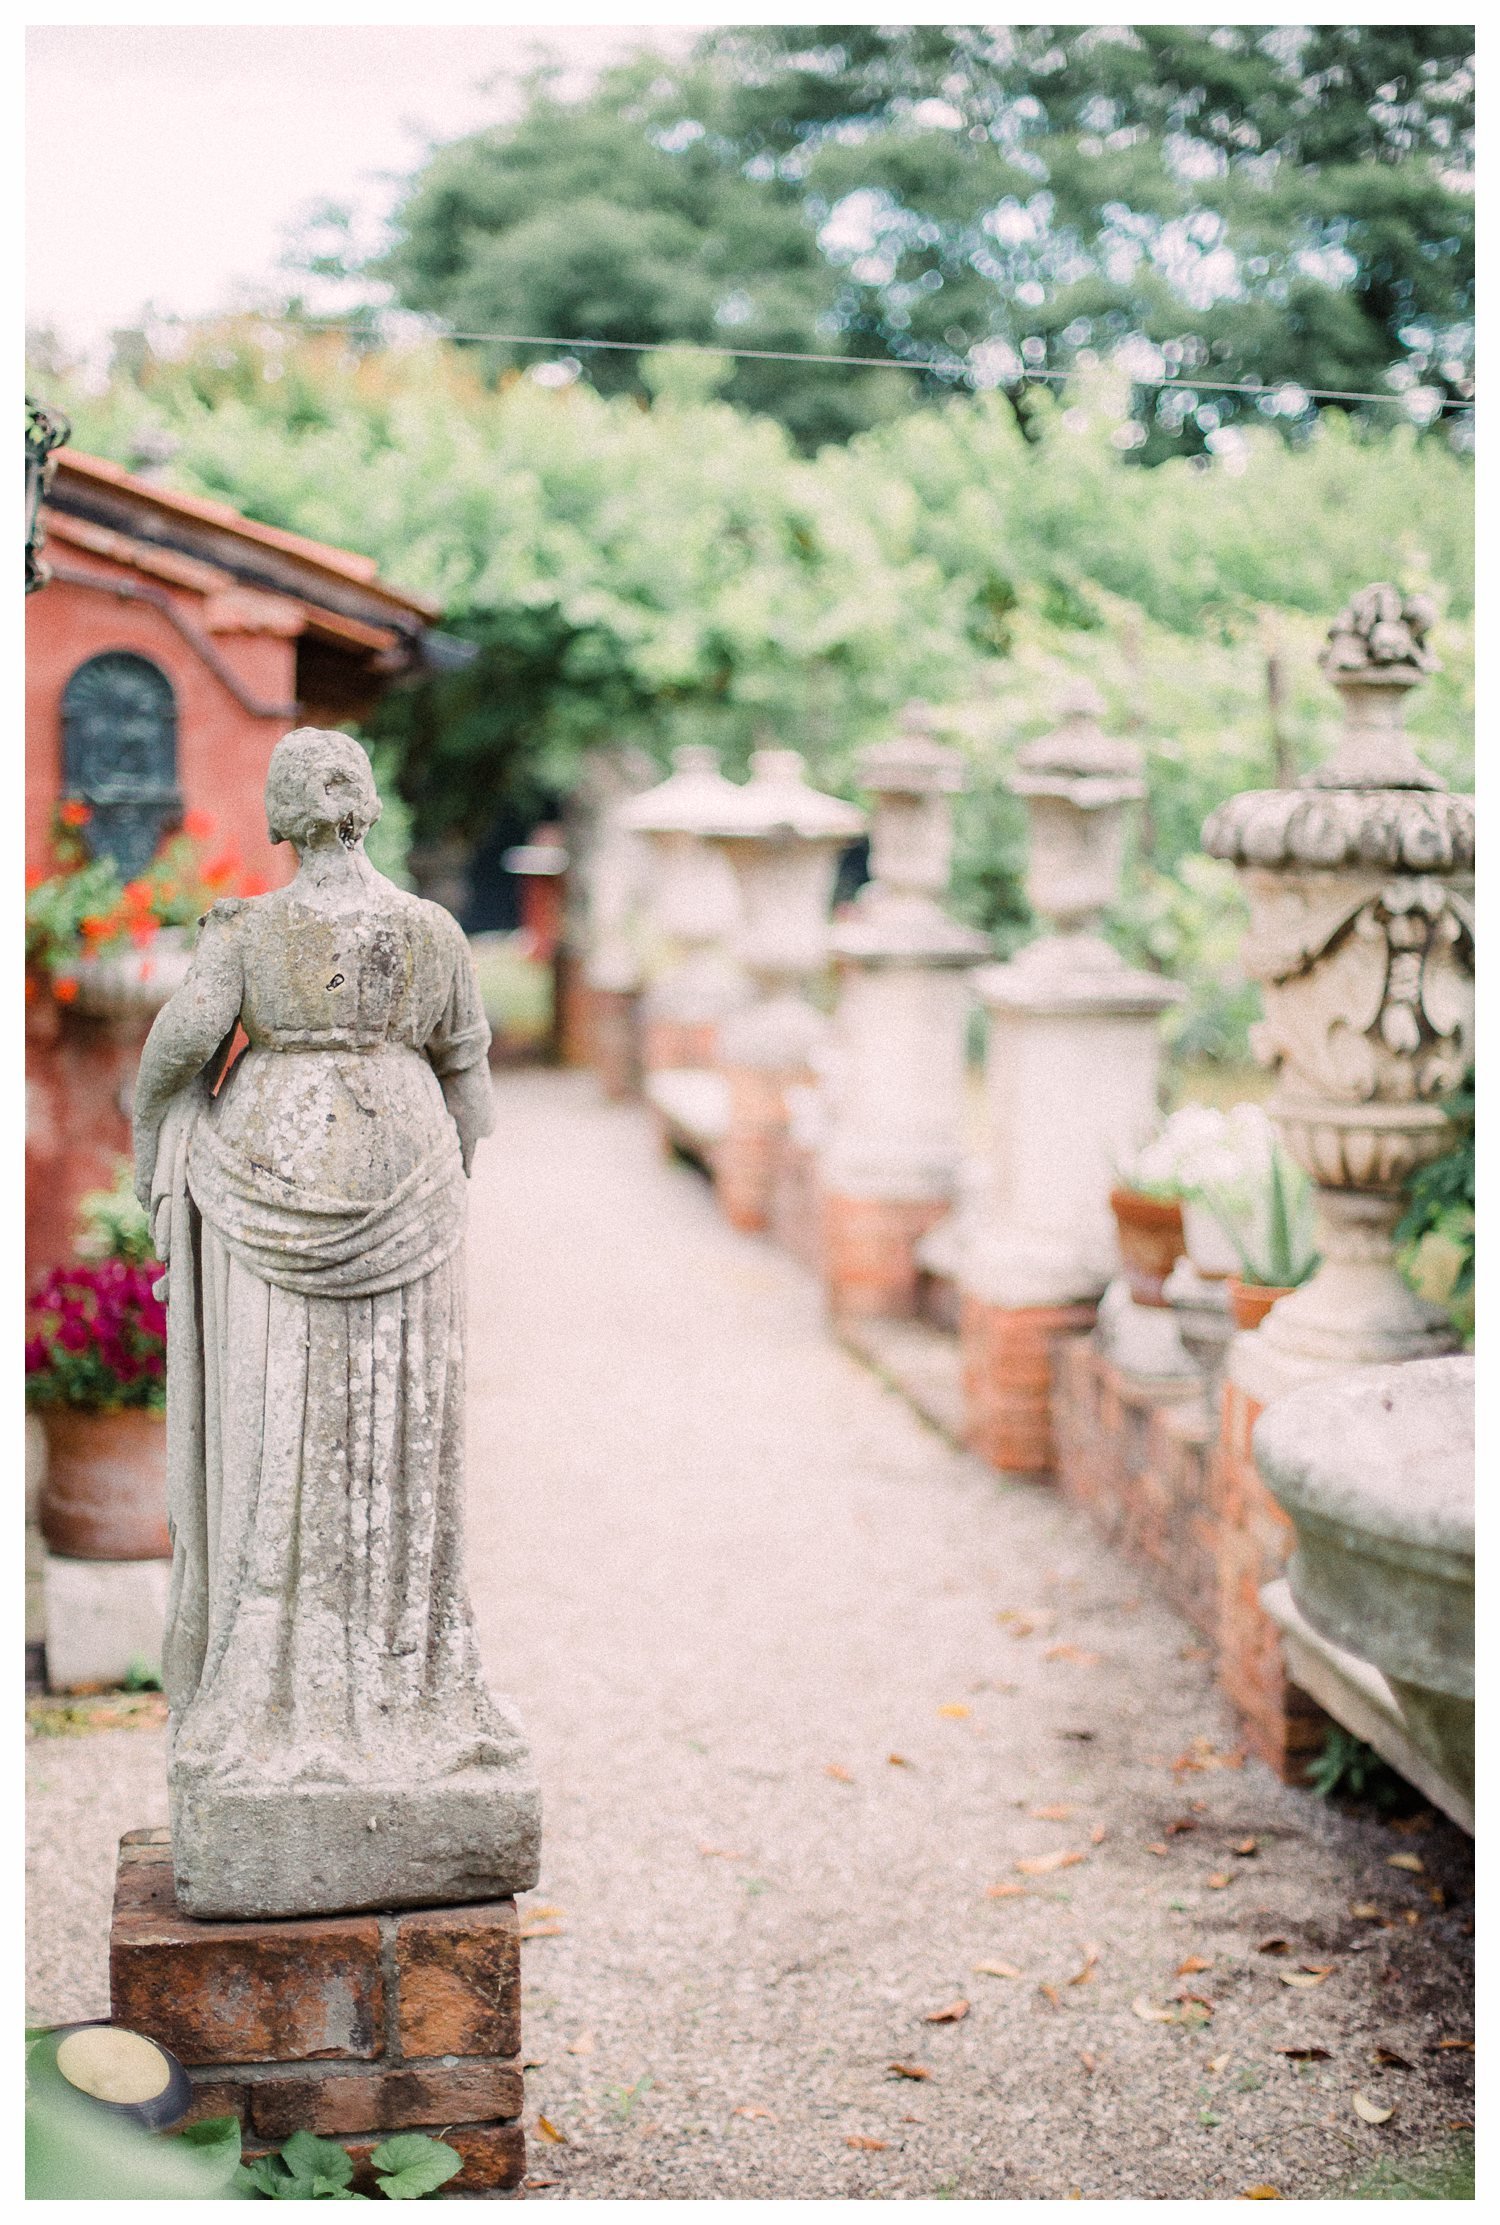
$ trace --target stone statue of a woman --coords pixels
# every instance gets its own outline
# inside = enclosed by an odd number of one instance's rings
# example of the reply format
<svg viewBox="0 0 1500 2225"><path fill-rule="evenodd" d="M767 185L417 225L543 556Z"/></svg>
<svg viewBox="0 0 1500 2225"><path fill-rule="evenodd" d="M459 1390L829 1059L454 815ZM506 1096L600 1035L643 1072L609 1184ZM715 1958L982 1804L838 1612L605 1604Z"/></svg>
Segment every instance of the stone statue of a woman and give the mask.
<svg viewBox="0 0 1500 2225"><path fill-rule="evenodd" d="M270 840L294 845L300 868L290 886L257 899L217 902L204 921L188 978L155 1020L141 1060L134 1114L137 1186L168 1269L168 1466L174 1561L163 1674L172 1720L168 1784L178 1902L191 1915L252 1917L476 1901L535 1884L540 1803L518 1723L485 1685L463 1575L463 1240L467 1170L491 1119L487 1028L465 939L446 911L395 888L365 858L363 838L382 810L364 751L344 734L301 728L275 747L265 788ZM238 1025L249 1043L214 1093Z"/></svg>

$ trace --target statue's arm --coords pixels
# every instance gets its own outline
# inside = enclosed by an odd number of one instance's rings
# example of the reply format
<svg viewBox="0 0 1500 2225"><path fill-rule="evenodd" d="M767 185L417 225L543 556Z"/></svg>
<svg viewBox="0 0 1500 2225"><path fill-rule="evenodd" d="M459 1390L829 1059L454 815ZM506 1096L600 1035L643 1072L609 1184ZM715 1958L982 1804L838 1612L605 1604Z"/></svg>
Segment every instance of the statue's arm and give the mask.
<svg viewBox="0 0 1500 2225"><path fill-rule="evenodd" d="M494 1122L493 1095L488 1063L490 1034L471 953L461 931L453 926L453 971L449 997L440 1021L425 1049L438 1077L444 1100L458 1134L465 1174L470 1173L477 1142L492 1131Z"/></svg>
<svg viewBox="0 0 1500 2225"><path fill-rule="evenodd" d="M149 1212L160 1127L172 1099L210 1064L234 1029L243 999L243 967L238 938L215 908L204 923L187 979L158 1013L143 1049L134 1093L133 1126L136 1194Z"/></svg>

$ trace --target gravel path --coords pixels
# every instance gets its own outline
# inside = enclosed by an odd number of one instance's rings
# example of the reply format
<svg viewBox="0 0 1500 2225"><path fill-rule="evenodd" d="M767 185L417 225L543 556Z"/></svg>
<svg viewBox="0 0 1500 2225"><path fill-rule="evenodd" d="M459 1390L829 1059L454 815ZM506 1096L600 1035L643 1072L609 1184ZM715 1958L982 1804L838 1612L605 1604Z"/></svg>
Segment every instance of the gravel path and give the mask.
<svg viewBox="0 0 1500 2225"><path fill-rule="evenodd" d="M728 1231L696 1174L661 1161L639 1109L603 1106L587 1077L526 1073L499 1081L497 1133L480 1154L471 1233L470 1559L494 1681L518 1699L536 1745L546 1795L544 1881L523 1912L532 2198L1212 2198L1270 2182L1286 2197L1320 2195L1382 2157L1435 2147L1470 2114L1471 2055L1435 2043L1468 2036L1469 1843L1440 1819L1412 1833L1327 1809L1239 1756L1202 1647L1070 1509L956 1454L825 1334L811 1280L770 1245ZM111 1842L119 1828L161 1817L159 1735L119 1732L33 1745L32 2011L50 2017L100 2012ZM1354 2113L1354 2091L1396 2113L1377 2129Z"/></svg>

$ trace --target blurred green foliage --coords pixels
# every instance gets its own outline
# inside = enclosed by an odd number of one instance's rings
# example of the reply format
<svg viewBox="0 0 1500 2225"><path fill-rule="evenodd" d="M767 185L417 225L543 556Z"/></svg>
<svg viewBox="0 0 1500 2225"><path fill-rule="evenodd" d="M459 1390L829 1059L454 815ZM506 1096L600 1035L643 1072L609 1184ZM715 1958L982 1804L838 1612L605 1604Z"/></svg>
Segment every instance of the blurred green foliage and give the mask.
<svg viewBox="0 0 1500 2225"><path fill-rule="evenodd" d="M324 208L303 249L308 269L386 279L406 307L442 318L449 329L890 357L932 367L922 376L856 368L836 380L803 363L737 362L728 392L738 404L777 415L805 451L889 417L965 379L1025 379L1116 356L1138 381L1133 413L1144 459L1210 448L1264 409L1289 426L1309 422L1308 386L1390 394L1367 410L1383 419L1473 395L1473 29L1466 26L725 26L706 35L680 64L653 53L608 73L584 99L564 102L548 72L533 77L522 113L433 151L406 188L385 252L361 262L338 211ZM587 352L583 375L608 393L641 386L640 359ZM1265 404L1213 390L1167 390L1162 378L1196 374L1205 381L1269 383L1280 391ZM489 342L480 351L487 369L536 360L534 351Z"/></svg>
<svg viewBox="0 0 1500 2225"><path fill-rule="evenodd" d="M1465 460L1408 429L1370 435L1333 416L1298 449L1253 430L1239 459L1183 458L1143 472L1117 443L1129 392L1097 370L1068 410L1039 399L1028 437L999 396L953 398L805 458L779 423L734 409L714 391L724 366L670 354L653 360L650 403L511 376L495 389L450 345L374 350L243 319L191 330L101 391L54 376L46 389L72 415L77 446L128 463L147 429L175 441L174 480L272 523L369 553L394 580L440 599L448 627L480 647L469 669L392 691L366 733L416 840L481 839L504 811L541 818L570 787L586 748L636 742L664 761L677 742L710 742L735 776L763 738L802 748L821 783L852 793L854 751L887 732L906 698L926 696L969 761L971 786L958 811L957 903L1008 951L1032 929L1021 877L1025 822L1005 787L1016 749L1054 724L1065 682L1085 675L1106 699L1106 724L1146 747L1150 791L1119 936L1132 953L1187 980L1193 995L1177 1021L1184 1056L1240 1056L1248 1000L1235 963L1240 901L1229 879L1195 856L1203 817L1225 795L1308 767L1328 753L1340 711L1315 662L1328 621L1352 591L1378 576L1435 596L1442 670L1417 696L1410 721L1421 753L1457 788L1471 785L1473 664L1471 474ZM1284 678L1275 737L1267 697L1267 657L1274 649Z"/></svg>
<svg viewBox="0 0 1500 2225"><path fill-rule="evenodd" d="M1465 1088L1445 1102L1458 1134L1453 1149L1418 1169L1407 1186L1407 1209L1395 1230L1398 1258L1407 1280L1420 1296L1445 1308L1470 1349L1475 1335L1476 1152L1474 1079L1471 1073Z"/></svg>

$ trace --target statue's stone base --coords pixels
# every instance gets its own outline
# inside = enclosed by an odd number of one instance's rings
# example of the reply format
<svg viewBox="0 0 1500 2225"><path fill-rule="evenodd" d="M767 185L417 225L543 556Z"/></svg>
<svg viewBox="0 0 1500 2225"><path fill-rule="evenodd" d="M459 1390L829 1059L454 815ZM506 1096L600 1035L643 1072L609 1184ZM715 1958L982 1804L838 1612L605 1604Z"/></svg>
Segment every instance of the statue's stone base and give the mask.
<svg viewBox="0 0 1500 2225"><path fill-rule="evenodd" d="M908 1199L854 1196L831 1193L822 1198L823 1272L830 1310L835 1318L913 1319L917 1314L922 1271L916 1253L921 1238L949 1213L951 1201L945 1197Z"/></svg>
<svg viewBox="0 0 1500 2225"><path fill-rule="evenodd" d="M177 1907L168 1834L154 1830L127 1833L121 1844L110 1945L111 2019L159 2041L184 2063L194 2087L194 2119L233 2114L241 2120L247 2158L267 2153L299 2129L339 2140L361 2167L381 2140L398 2131L430 2130L462 2154L465 2166L444 2192L501 2194L519 2186L525 2171L518 1922L513 1900L395 1914L302 1917L256 1922L207 1922L186 1917ZM356 2190L374 2192L367 2173L356 2171Z"/></svg>
<svg viewBox="0 0 1500 2225"><path fill-rule="evenodd" d="M964 1395L964 1436L969 1448L998 1470L1014 1473L1048 1474L1055 1466L1051 1407L1059 1342L1085 1333L1093 1327L1097 1307L1092 1303L1004 1308L964 1291L960 1323Z"/></svg>
<svg viewBox="0 0 1500 2225"><path fill-rule="evenodd" d="M320 1783L262 1789L169 1781L177 1894L182 1911L201 1919L271 1920L294 1912L301 1915L495 1901L535 1886L539 1863L540 1811L537 1787L527 1770L474 1769L423 1787L374 1788Z"/></svg>

